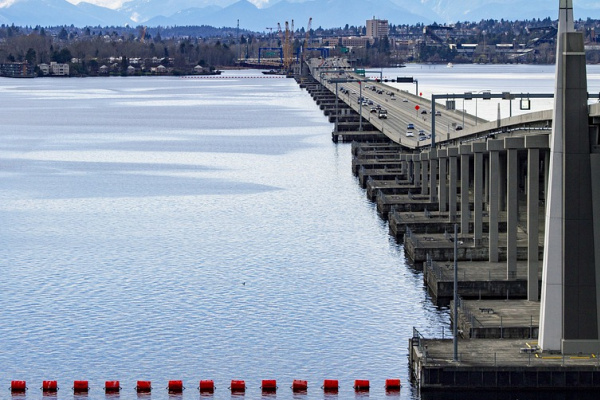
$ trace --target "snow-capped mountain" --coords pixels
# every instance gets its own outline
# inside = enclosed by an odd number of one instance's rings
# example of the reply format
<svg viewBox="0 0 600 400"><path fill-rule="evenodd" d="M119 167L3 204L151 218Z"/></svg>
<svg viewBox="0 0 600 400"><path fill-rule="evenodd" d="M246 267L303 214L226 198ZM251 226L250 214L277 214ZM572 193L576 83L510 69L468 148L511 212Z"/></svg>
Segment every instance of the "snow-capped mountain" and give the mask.
<svg viewBox="0 0 600 400"><path fill-rule="evenodd" d="M132 25L163 26L208 25L219 27L235 27L239 19L241 28L257 31L265 31L267 27L275 27L280 23L294 19L297 27L305 26L309 18L313 17L313 27L333 28L347 25L364 25L366 20L374 17L389 20L390 24L447 23L459 21L478 21L484 19L495 19L518 20L549 17L556 20L558 13L558 1L534 0L440 0L251 0L129 0L118 9L114 10L84 2L75 5L65 0L16 0L7 5L0 0L0 23L20 25L42 26L61 25L91 26ZM575 18L600 18L600 3L596 0L574 0Z"/></svg>

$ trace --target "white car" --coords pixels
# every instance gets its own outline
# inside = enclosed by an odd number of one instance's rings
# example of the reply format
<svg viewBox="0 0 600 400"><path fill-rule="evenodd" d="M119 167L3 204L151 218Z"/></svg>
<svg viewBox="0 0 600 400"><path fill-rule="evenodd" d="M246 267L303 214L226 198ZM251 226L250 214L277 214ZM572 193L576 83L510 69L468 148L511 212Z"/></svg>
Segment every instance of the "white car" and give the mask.
<svg viewBox="0 0 600 400"><path fill-rule="evenodd" d="M414 137L414 135L413 131L410 131L410 130L406 132L406 136L409 137Z"/></svg>

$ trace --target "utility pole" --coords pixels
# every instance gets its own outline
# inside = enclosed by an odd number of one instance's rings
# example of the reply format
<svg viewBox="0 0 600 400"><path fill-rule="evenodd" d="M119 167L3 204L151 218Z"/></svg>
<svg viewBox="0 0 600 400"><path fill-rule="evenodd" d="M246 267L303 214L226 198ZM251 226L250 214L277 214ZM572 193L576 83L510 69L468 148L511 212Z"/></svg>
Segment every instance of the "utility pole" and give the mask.
<svg viewBox="0 0 600 400"><path fill-rule="evenodd" d="M237 19L237 44L238 50L237 55L238 63L240 62L241 54L240 55L241 47L241 46L239 34L239 19Z"/></svg>

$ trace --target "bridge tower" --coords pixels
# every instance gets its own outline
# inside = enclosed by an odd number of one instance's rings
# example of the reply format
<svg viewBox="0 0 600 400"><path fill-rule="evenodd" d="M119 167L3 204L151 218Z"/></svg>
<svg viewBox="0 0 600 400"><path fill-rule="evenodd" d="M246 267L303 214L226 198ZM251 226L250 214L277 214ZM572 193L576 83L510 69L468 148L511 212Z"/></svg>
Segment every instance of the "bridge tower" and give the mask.
<svg viewBox="0 0 600 400"><path fill-rule="evenodd" d="M588 118L586 67L583 34L575 31L573 20L573 0L559 0L559 25L557 37L557 46L553 127L550 142L550 160L545 222L544 252L540 320L539 344L543 351L557 351L567 354L599 352L600 345L600 154L593 154Z"/></svg>

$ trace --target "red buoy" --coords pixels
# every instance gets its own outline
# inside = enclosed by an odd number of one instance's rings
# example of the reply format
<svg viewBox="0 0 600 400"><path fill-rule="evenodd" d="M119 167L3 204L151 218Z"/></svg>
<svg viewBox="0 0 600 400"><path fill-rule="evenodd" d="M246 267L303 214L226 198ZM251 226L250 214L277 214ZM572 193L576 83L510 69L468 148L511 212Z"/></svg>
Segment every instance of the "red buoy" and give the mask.
<svg viewBox="0 0 600 400"><path fill-rule="evenodd" d="M385 385L385 389L388 391L399 391L401 387L401 380L399 379L386 379Z"/></svg>
<svg viewBox="0 0 600 400"><path fill-rule="evenodd" d="M356 392L357 391L369 391L370 385L370 384L369 380L355 380L354 387Z"/></svg>
<svg viewBox="0 0 600 400"><path fill-rule="evenodd" d="M184 389L182 380L172 380L168 382L168 386L167 388L169 393L179 394L183 392Z"/></svg>
<svg viewBox="0 0 600 400"><path fill-rule="evenodd" d="M201 380L199 383L199 390L200 392L209 393L213 393L215 388L214 381L212 380Z"/></svg>
<svg viewBox="0 0 600 400"><path fill-rule="evenodd" d="M231 381L231 385L230 387L232 392L245 392L246 387L245 385L245 381L243 380L233 380Z"/></svg>
<svg viewBox="0 0 600 400"><path fill-rule="evenodd" d="M42 391L48 393L54 393L58 391L57 381L55 380L51 381L43 381L42 387Z"/></svg>
<svg viewBox="0 0 600 400"><path fill-rule="evenodd" d="M26 385L26 381L17 380L13 380L12 382L11 380L11 387L10 389L12 393L24 393L27 389Z"/></svg>
<svg viewBox="0 0 600 400"><path fill-rule="evenodd" d="M292 391L295 392L303 392L307 391L307 381L305 380L294 380L292 384Z"/></svg>
<svg viewBox="0 0 600 400"><path fill-rule="evenodd" d="M78 381L74 381L73 389L74 393L87 393L89 390L89 385L87 380L76 380Z"/></svg>
<svg viewBox="0 0 600 400"><path fill-rule="evenodd" d="M107 381L105 382L105 386L104 388L106 393L118 393L120 390L120 382L118 381Z"/></svg>
<svg viewBox="0 0 600 400"><path fill-rule="evenodd" d="M261 385L263 393L264 392L276 392L277 388L276 380L262 380L262 385Z"/></svg>
<svg viewBox="0 0 600 400"><path fill-rule="evenodd" d="M334 380L326 379L324 381L323 387L324 391L329 392L338 392L339 387L338 380Z"/></svg>
<svg viewBox="0 0 600 400"><path fill-rule="evenodd" d="M151 387L151 381L137 381L136 389L137 393L150 393L152 388Z"/></svg>

